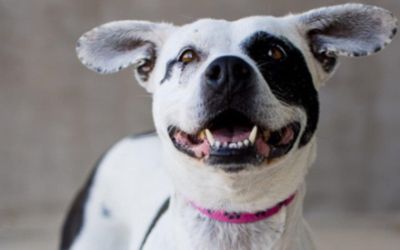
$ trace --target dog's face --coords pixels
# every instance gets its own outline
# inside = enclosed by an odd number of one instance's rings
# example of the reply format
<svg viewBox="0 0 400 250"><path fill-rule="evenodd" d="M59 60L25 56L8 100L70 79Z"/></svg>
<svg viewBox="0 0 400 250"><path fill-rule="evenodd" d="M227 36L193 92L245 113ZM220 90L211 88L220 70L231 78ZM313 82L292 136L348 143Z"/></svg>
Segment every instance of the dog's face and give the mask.
<svg viewBox="0 0 400 250"><path fill-rule="evenodd" d="M157 83L154 92L154 118L159 132L165 135L171 147L195 161L199 161L208 166L236 172L252 166L264 166L272 164L309 142L315 130L318 118L318 99L315 85L305 58L312 56L301 52L307 49L295 35L295 27L286 25L288 21L270 17L251 17L232 22L206 19L181 27L170 36L160 54L159 61L156 65L153 81Z"/></svg>
<svg viewBox="0 0 400 250"><path fill-rule="evenodd" d="M269 168L286 160L308 146L316 130L319 112L318 89L334 71L338 56L357 56L368 55L381 49L392 39L396 30L396 19L387 11L379 8L357 4L350 4L313 10L302 14L276 18L268 16L250 17L231 22L223 20L204 19L179 27L168 24L133 21L112 22L90 31L79 40L77 50L79 57L85 65L101 73L113 73L133 64L138 82L154 95L153 112L157 130L170 154L188 164L204 169L217 169L227 173L234 173L262 168Z"/></svg>

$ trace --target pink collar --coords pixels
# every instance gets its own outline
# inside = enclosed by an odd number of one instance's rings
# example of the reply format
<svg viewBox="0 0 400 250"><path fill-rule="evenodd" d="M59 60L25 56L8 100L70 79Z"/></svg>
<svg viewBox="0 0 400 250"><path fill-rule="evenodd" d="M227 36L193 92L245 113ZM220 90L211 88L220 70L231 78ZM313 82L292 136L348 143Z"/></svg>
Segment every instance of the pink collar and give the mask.
<svg viewBox="0 0 400 250"><path fill-rule="evenodd" d="M268 218L274 215L280 211L282 207L287 206L292 202L296 194L295 192L288 198L274 206L265 210L253 213L241 212L229 212L222 210L212 210L203 208L197 205L192 202L189 203L202 214L207 217L214 220L222 222L238 224L241 224L257 222Z"/></svg>

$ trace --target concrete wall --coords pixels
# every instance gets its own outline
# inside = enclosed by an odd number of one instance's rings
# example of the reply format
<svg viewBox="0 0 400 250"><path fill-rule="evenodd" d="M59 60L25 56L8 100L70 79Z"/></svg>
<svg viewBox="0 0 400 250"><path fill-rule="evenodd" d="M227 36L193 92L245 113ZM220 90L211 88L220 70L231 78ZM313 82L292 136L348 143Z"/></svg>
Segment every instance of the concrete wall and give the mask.
<svg viewBox="0 0 400 250"><path fill-rule="evenodd" d="M210 17L234 19L253 14L273 14L277 15L305 10L322 5L321 1L313 0L302 1L288 0L273 1L261 0L204 0L200 1L170 0L112 0L47 0L0 0L0 189L0 212L14 214L35 210L40 211L64 209L86 177L98 156L116 141L127 135L152 129L152 120L150 112L151 97L134 82L131 72L127 70L115 75L100 76L84 68L75 57L74 46L77 39L82 33L104 22L119 19L147 19L155 21L165 20L181 24L203 17ZM342 60L342 64L336 75L321 92L321 118L319 132L319 150L318 159L308 178L309 194L306 206L315 211L383 211L400 209L400 132L400 114L399 110L400 98L399 70L400 62L400 43L398 38L390 47L378 55L367 58ZM387 8L400 17L400 0L372 0L362 2L380 5ZM332 4L346 2L329 0L322 4Z"/></svg>

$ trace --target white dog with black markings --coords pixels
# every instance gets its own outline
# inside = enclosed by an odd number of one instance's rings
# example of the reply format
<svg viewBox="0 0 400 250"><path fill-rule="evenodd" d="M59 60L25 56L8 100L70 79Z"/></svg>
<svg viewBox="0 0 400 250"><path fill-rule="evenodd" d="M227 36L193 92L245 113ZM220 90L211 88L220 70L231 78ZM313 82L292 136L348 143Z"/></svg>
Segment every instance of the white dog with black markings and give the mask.
<svg viewBox="0 0 400 250"><path fill-rule="evenodd" d="M113 73L130 66L134 67L137 80L153 97L153 113L157 134L124 139L105 154L72 206L64 226L61 250L122 250L151 249L161 250L220 249L273 249L308 250L315 249L307 226L302 216L303 199L305 194L304 178L316 155L315 131L317 127L319 110L318 89L335 71L338 56L364 56L382 50L396 34L396 18L388 11L377 7L358 4L348 4L317 9L305 13L281 17L255 16L233 21L204 19L179 27L171 24L140 21L120 21L108 23L90 31L80 38L77 47L78 57L87 67L100 73Z"/></svg>

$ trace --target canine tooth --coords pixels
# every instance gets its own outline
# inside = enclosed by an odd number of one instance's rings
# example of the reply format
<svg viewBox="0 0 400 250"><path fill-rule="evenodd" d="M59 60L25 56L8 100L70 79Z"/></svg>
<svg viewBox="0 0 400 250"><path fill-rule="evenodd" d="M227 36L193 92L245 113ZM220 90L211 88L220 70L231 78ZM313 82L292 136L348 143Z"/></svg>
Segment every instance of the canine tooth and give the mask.
<svg viewBox="0 0 400 250"><path fill-rule="evenodd" d="M198 135L199 139L204 140L205 136L205 132L206 131L202 130L199 135L199 137Z"/></svg>
<svg viewBox="0 0 400 250"><path fill-rule="evenodd" d="M250 142L248 139L245 139L243 142L243 143L246 147L249 146Z"/></svg>
<svg viewBox="0 0 400 250"><path fill-rule="evenodd" d="M258 128L257 126L254 126L249 136L249 138L248 138L252 145L253 144L254 144L256 139Z"/></svg>
<svg viewBox="0 0 400 250"><path fill-rule="evenodd" d="M230 143L229 146L229 148L237 148L237 144L235 143Z"/></svg>
<svg viewBox="0 0 400 250"><path fill-rule="evenodd" d="M211 132L210 133L209 129L205 129L205 134L210 145L213 145L215 141L213 136Z"/></svg>
<svg viewBox="0 0 400 250"><path fill-rule="evenodd" d="M243 147L243 143L242 142L238 142L238 144L237 142L238 148L242 148Z"/></svg>
<svg viewBox="0 0 400 250"><path fill-rule="evenodd" d="M214 142L214 146L216 149L220 148L221 144L221 142L220 141L216 141Z"/></svg>

